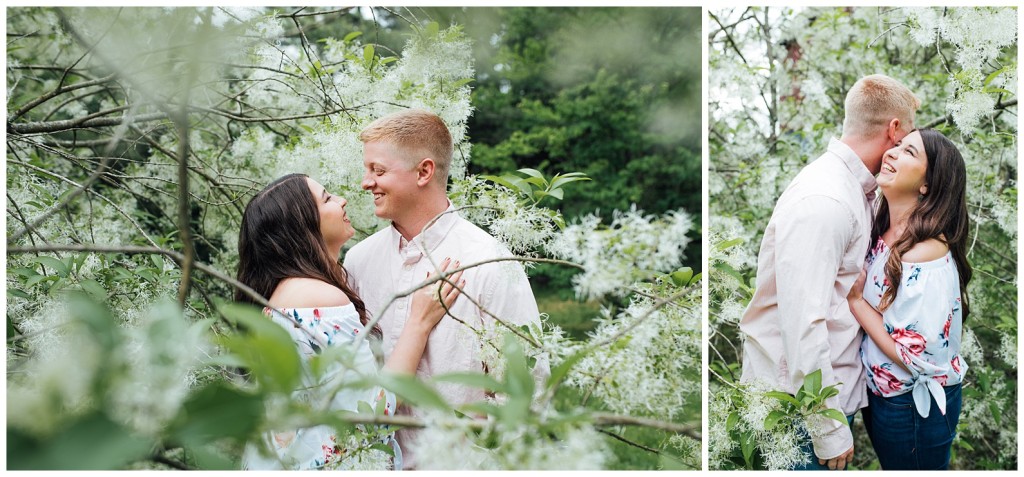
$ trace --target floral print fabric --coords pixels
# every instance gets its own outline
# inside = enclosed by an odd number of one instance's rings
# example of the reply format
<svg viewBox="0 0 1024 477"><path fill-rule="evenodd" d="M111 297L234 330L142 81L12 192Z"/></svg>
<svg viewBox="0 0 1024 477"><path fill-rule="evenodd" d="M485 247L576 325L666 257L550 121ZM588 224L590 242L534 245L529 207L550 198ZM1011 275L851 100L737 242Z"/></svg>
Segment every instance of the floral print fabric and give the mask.
<svg viewBox="0 0 1024 477"><path fill-rule="evenodd" d="M962 328L962 312L958 270L949 252L943 258L921 263L903 263L902 278L896 298L882 314L885 328L895 342L896 353L911 372L891 361L872 339L865 335L861 348L861 357L867 374L869 390L875 395L889 397L912 392L917 413L927 418L931 404L931 399L935 399L939 409L945 414L945 394L942 387L960 383L968 367L960 355ZM863 298L877 310L883 293L890 285L883 269L891 251L880 237L866 259L867 278Z"/></svg>
<svg viewBox="0 0 1024 477"><path fill-rule="evenodd" d="M353 469L382 470L401 468L401 452L392 432L385 426L360 427L361 431L351 435L339 434L331 427L322 425L317 427L268 432L264 437L264 446L273 451L272 455L261 454L255 447L246 448L242 466L247 469ZM355 347L355 337L365 332L354 306L350 305L335 307L264 310L264 314L287 330L296 344L304 360L321 353L328 347L350 347L351 354L338 360L346 364L337 364L316 382L308 375L303 378L303 390L294 392L292 398L298 400L312 400L321 397L316 390L333 390L341 383L355 381L378 372L377 362L365 338ZM391 416L396 408L395 395L382 389L356 389L344 388L331 399L331 410L358 411L360 401ZM378 444L383 444L394 449L394 457L378 449L371 448Z"/></svg>

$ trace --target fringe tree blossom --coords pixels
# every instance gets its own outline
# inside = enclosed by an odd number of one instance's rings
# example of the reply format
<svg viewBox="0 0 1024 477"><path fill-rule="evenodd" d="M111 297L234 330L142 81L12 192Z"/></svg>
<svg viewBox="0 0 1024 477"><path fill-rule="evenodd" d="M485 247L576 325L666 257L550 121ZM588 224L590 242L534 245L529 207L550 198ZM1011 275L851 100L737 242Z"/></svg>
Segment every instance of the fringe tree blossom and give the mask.
<svg viewBox="0 0 1024 477"><path fill-rule="evenodd" d="M695 292L693 297L680 299L678 304L670 304L656 310L652 309L653 301L646 297L634 297L626 308L614 316L606 307L597 327L591 334L591 342L606 343L607 351L588 353L570 373L567 382L598 398L613 411L626 414L636 413L659 416L671 420L681 411L686 403L700 395L700 381L694 378L701 366L700 333L700 319L698 310L682 305L698 299Z"/></svg>
<svg viewBox="0 0 1024 477"><path fill-rule="evenodd" d="M634 207L626 212L615 211L611 225L603 226L600 217L591 214L568 226L545 247L551 255L581 264L586 271L572 278L578 297L593 298L612 293L621 295L637 279L655 272L668 273L681 266L684 249L689 242L686 233L693 224L689 216L682 210L671 212L661 218L645 215Z"/></svg>
<svg viewBox="0 0 1024 477"><path fill-rule="evenodd" d="M420 432L412 447L417 456L418 470L601 470L611 454L604 437L586 424L569 427L558 439L548 435L539 435L530 427L506 428L500 424L488 426L481 431L472 429L473 421L452 418L451 416L434 413L425 417L427 427ZM439 452L438 449L457 449L457 452Z"/></svg>

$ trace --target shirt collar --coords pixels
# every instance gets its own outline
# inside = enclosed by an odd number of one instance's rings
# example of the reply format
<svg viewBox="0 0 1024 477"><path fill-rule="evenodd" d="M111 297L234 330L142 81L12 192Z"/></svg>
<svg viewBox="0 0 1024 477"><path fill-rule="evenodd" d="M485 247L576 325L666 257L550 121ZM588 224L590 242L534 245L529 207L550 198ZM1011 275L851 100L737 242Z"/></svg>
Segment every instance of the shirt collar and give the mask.
<svg viewBox="0 0 1024 477"><path fill-rule="evenodd" d="M861 185L865 195L869 197L873 198L876 190L878 186L875 178L867 168L862 160L848 145L833 137L829 140L828 151L839 157Z"/></svg>
<svg viewBox="0 0 1024 477"><path fill-rule="evenodd" d="M447 209L415 237L411 240L406 240L394 225L390 227L392 238L393 250L398 250L400 254L407 263L415 263L426 253L434 251L448 234L460 216L449 199Z"/></svg>

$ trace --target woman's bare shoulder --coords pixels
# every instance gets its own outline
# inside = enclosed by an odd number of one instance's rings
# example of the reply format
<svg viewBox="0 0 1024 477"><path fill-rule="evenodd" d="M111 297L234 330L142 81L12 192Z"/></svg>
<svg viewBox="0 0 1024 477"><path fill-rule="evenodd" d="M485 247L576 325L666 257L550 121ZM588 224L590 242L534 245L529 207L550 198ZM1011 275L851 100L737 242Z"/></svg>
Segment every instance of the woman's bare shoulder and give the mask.
<svg viewBox="0 0 1024 477"><path fill-rule="evenodd" d="M339 288L329 283L313 278L296 277L282 280L274 291L268 302L275 308L305 308L339 306L347 305L351 302L347 295Z"/></svg>
<svg viewBox="0 0 1024 477"><path fill-rule="evenodd" d="M939 259L945 256L949 249L947 245L941 240L932 238L918 243L912 246L913 247L901 256L901 261L906 262L913 262L920 263Z"/></svg>

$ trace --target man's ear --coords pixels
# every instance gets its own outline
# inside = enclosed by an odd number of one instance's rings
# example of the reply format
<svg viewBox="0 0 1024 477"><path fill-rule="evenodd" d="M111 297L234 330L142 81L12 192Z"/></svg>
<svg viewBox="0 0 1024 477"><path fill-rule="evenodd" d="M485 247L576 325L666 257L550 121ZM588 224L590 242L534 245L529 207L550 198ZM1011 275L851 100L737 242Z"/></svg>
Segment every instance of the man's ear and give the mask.
<svg viewBox="0 0 1024 477"><path fill-rule="evenodd" d="M901 123L898 118L893 118L888 125L887 129L887 133L890 143L894 144L898 141L897 136L900 130Z"/></svg>
<svg viewBox="0 0 1024 477"><path fill-rule="evenodd" d="M416 168L417 178L416 178L418 186L424 186L430 183L432 180L436 171L436 164L432 158L427 157L420 161Z"/></svg>

